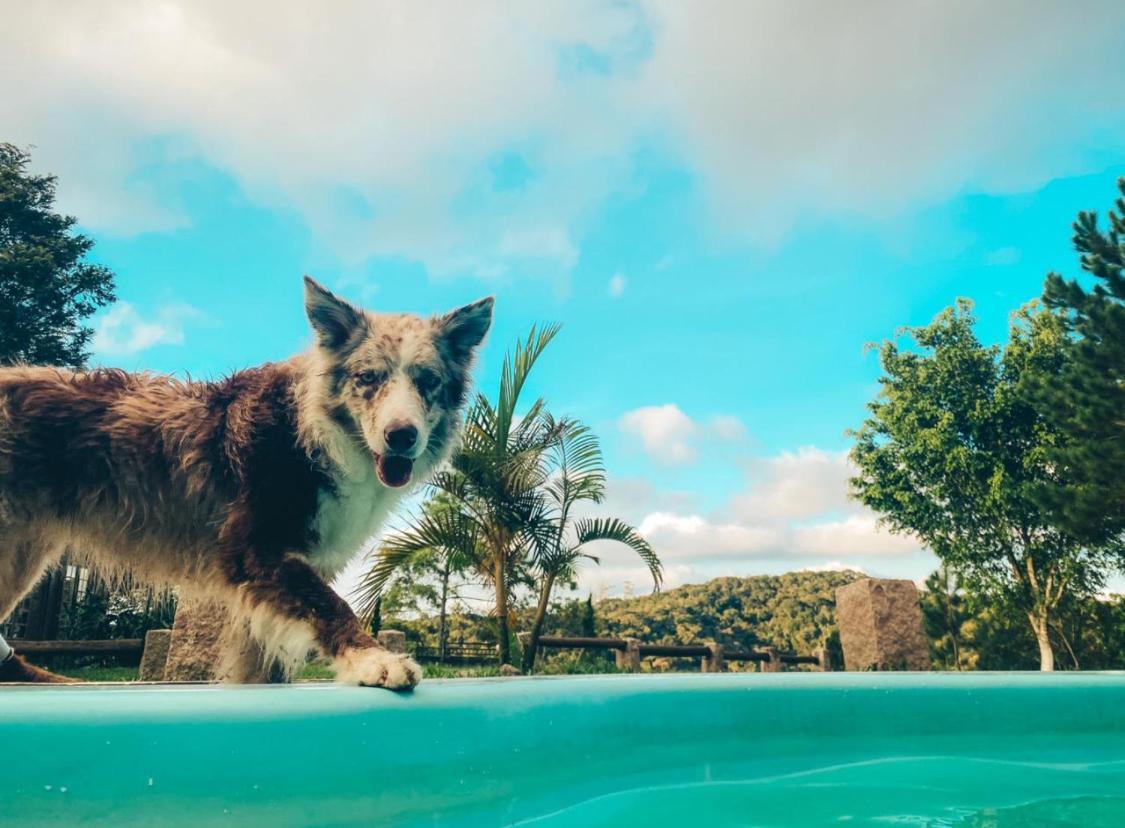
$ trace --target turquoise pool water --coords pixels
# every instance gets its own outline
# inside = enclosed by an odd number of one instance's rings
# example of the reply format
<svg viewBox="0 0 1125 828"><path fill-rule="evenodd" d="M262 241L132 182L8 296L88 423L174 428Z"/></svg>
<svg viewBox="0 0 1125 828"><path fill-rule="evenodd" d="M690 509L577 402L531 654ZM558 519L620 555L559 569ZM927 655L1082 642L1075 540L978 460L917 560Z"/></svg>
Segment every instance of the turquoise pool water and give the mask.
<svg viewBox="0 0 1125 828"><path fill-rule="evenodd" d="M809 674L634 676L424 683L412 696L327 685L226 688L199 686L0 688L0 825L502 826L789 826L794 825L1125 826L1125 674Z"/></svg>

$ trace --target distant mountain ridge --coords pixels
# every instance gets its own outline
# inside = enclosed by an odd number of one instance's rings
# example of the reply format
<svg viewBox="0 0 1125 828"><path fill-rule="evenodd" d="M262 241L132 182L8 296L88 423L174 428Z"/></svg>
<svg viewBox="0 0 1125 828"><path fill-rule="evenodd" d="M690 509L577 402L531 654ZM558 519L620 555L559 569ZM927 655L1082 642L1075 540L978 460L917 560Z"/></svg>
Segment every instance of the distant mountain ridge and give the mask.
<svg viewBox="0 0 1125 828"><path fill-rule="evenodd" d="M799 571L776 576L720 577L702 584L690 584L647 596L603 599L595 604L599 634L617 637L635 637L644 641L666 643L694 643L713 640L726 646L746 648L768 645L802 654L811 654L835 629L835 591L838 587L868 576L858 570L838 571Z"/></svg>

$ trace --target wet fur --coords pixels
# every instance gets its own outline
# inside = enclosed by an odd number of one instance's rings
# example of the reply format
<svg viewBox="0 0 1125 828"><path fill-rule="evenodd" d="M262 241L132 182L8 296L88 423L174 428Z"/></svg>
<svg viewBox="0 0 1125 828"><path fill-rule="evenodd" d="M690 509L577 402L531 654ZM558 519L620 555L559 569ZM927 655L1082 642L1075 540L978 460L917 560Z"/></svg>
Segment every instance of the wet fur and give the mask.
<svg viewBox="0 0 1125 828"><path fill-rule="evenodd" d="M4 619L65 549L80 552L102 571L127 571L143 582L176 584L226 604L237 627L248 628L263 653L293 667L314 647L332 659L343 681L394 687L413 686L421 672L411 661L384 651L362 628L347 604L327 585L377 529L408 488L385 487L376 475L374 457L388 449L379 436L387 419L415 421L424 438L415 452L413 485L425 480L452 450L474 352L491 322L491 299L438 318L373 314L348 305L309 280L305 304L318 341L309 351L286 361L241 371L218 382L186 382L164 376L101 369L82 373L43 367L0 367L0 619ZM385 378L378 388L362 382L375 369ZM427 385L412 389L420 365L427 370ZM436 374L441 386L429 387Z"/></svg>

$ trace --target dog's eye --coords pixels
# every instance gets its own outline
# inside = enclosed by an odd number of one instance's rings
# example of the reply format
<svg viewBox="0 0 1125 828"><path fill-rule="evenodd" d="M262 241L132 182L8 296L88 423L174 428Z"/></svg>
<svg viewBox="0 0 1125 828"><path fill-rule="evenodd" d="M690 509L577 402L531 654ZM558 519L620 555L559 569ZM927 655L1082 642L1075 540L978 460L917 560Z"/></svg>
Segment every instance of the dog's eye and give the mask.
<svg viewBox="0 0 1125 828"><path fill-rule="evenodd" d="M381 373L372 370L369 370L358 373L356 376L356 381L361 385L368 386L374 385L380 381L381 377Z"/></svg>
<svg viewBox="0 0 1125 828"><path fill-rule="evenodd" d="M437 389L441 382L440 378L436 372L430 369L422 369L417 374L415 378L415 383L420 392L427 395Z"/></svg>

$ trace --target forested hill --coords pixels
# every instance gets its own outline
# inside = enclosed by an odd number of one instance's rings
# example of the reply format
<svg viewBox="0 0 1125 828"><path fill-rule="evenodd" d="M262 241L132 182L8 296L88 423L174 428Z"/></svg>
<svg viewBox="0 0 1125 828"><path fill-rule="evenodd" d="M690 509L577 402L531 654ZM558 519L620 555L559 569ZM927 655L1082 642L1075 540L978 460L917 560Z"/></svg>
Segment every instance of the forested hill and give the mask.
<svg viewBox="0 0 1125 828"><path fill-rule="evenodd" d="M804 654L811 653L833 629L835 621L835 588L866 576L856 571L811 572L801 571L778 576L720 577L703 584L687 585L655 594L624 599L605 599L596 604L597 628L602 635L635 637L648 642L675 643L694 643L711 640L727 645L746 647L767 645Z"/></svg>

